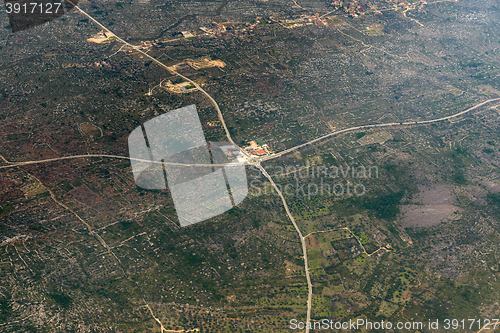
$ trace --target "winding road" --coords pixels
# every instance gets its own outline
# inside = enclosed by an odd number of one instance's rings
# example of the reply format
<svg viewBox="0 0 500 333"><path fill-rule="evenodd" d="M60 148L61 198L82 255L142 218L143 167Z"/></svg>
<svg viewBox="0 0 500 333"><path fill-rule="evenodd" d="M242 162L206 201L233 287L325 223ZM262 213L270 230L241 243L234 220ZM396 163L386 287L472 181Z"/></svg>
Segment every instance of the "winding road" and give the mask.
<svg viewBox="0 0 500 333"><path fill-rule="evenodd" d="M145 162L153 164L163 165L186 166L210 167L217 166L228 167L226 166L236 165L231 163L225 164L212 164L190 163L184 163L166 162L140 159L126 156L115 155L101 154L85 154L81 155L77 155L60 157L41 160L18 162L17 163L6 161L8 160L2 159L9 164L0 167L0 169L3 169L16 167L36 164L47 163L56 161L65 160L84 158L100 157L117 159L132 160L141 162Z"/></svg>
<svg viewBox="0 0 500 333"><path fill-rule="evenodd" d="M450 119L455 118L468 113L482 106L495 101L500 101L500 97L495 99L490 99L486 101L480 103L468 109L449 116L444 117L436 119L420 121L409 121L396 123L396 122L391 123L375 124L362 125L348 128L330 133L310 141L282 151L278 153L261 158L258 160L261 162L277 158L284 155L302 148L315 143L336 135L363 129L379 128L384 127L409 126L410 125L421 125L445 121Z"/></svg>
<svg viewBox="0 0 500 333"><path fill-rule="evenodd" d="M115 34L108 28L106 27L84 11L78 6L74 4L75 8L81 13L87 17L100 27L105 30L110 32L114 34L117 40L134 49L157 64L171 73L176 75L185 80L189 82L193 85L208 98L216 110L222 125L225 131L227 139L234 145L239 148L232 139L229 131L224 120L222 113L218 104L212 96L211 96L195 82L174 70L155 58L151 56L137 47L129 43Z"/></svg>
<svg viewBox="0 0 500 333"><path fill-rule="evenodd" d="M311 313L312 305L312 285L310 277L309 269L308 264L307 250L305 241L305 237L303 236L290 211L286 201L282 193L277 186L270 175L267 172L263 166L261 166L260 163L256 165L261 171L262 173L269 181L274 188L281 199L286 212L294 227L299 236L301 242L303 254L305 271L308 288L307 316L306 324L310 322ZM309 329L306 325L306 332L309 332Z"/></svg>
<svg viewBox="0 0 500 333"><path fill-rule="evenodd" d="M249 162L259 168L264 176L269 180L281 199L286 212L296 231L301 241L306 276L308 288L307 317L307 322L310 322L312 305L312 285L309 271L307 253L305 238L302 234L289 209L285 198L274 182L272 178L260 163L271 160L337 135L344 133L365 129L417 125L421 125L445 121L464 115L482 106L492 102L500 101L500 98L492 99L482 102L468 109L449 116L436 119L420 121L410 121L397 123L371 124L356 126L329 133L300 145L287 149L275 154L261 158L255 157L251 157L242 149L235 144L226 125L220 108L214 98L203 89L195 82L179 73L148 54L127 42L115 34L117 40L134 49L161 67L183 79L189 82L193 85L208 98L216 110L229 142L239 149ZM63 160L82 158L97 157L121 159L134 160L142 161L150 163L153 161L137 159L125 156L101 154L86 154L82 155L69 156L33 161L29 161L13 163L2 158L7 164L0 167L2 169L45 163ZM82 14L87 17L93 22L106 31L111 31L75 4L75 8ZM190 166L214 166L214 164L198 164L164 163L166 164ZM152 316L160 325L162 331L167 331L162 325L160 320L155 317L149 305L145 302ZM228 164L217 165L218 166L228 166ZM306 325L306 333L310 331ZM162 164L162 162L153 162L154 163ZM53 194L52 195L55 201L56 200ZM104 247L110 248L103 244Z"/></svg>

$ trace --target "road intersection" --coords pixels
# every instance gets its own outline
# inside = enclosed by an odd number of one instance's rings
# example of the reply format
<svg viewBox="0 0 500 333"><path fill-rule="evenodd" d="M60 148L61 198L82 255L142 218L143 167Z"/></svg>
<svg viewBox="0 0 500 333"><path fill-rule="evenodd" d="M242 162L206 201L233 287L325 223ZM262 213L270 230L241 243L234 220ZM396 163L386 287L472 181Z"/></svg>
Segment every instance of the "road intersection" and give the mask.
<svg viewBox="0 0 500 333"><path fill-rule="evenodd" d="M394 122L390 123L361 125L348 128L329 133L307 142L264 157L259 157L250 155L243 149L237 146L232 138L219 106L215 99L203 89L195 82L187 77L179 73L137 47L129 43L115 34L116 40L136 51L170 73L177 76L190 83L199 91L207 97L217 112L218 116L226 135L228 141L240 150L245 160L245 164L257 167L268 180L274 188L281 199L285 210L297 233L301 242L304 261L304 266L308 288L307 317L307 322L310 322L312 306L312 285L309 270L307 252L305 238L302 233L290 211L284 196L261 163L272 160L300 149L341 134L360 130L382 128L423 125L446 121L462 116L492 102L499 102L500 98L490 99L477 104L463 111L448 116L435 119L418 121ZM63 160L98 157L103 158L113 158L118 159L137 160L130 157L124 156L101 154L87 154L83 155L68 156L35 161L11 162L2 157L6 165L0 166L0 169L19 167L36 164L48 163ZM103 29L111 32L110 30L76 5L74 7L82 14ZM206 164L192 164L172 163L176 165L193 166L209 166ZM153 317L162 327L162 331L166 331L163 327L161 323L154 315L149 307L146 303ZM309 333L309 327L306 327L306 333ZM227 166L225 163L219 166ZM55 201L55 196L51 193Z"/></svg>

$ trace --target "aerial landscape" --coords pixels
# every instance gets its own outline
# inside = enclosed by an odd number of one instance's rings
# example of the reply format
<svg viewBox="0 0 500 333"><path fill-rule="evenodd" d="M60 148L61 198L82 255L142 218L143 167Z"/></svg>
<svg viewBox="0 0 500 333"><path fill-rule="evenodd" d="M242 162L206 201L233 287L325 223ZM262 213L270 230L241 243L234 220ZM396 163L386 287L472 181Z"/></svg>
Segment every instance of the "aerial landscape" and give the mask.
<svg viewBox="0 0 500 333"><path fill-rule="evenodd" d="M23 1L5 0L0 6L0 332L370 332L500 332L500 2L493 0L237 0Z"/></svg>

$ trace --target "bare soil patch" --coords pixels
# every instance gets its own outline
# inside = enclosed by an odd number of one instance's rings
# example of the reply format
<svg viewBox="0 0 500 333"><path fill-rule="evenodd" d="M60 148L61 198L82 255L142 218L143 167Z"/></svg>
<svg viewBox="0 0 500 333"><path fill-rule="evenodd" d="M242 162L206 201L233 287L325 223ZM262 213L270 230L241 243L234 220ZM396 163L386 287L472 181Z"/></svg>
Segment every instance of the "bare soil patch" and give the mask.
<svg viewBox="0 0 500 333"><path fill-rule="evenodd" d="M85 185L82 185L70 191L69 192L70 196L82 203L92 208L97 211L102 212L107 210L116 208L117 204L106 199L98 195L91 190Z"/></svg>
<svg viewBox="0 0 500 333"><path fill-rule="evenodd" d="M80 127L81 131L86 135L92 138L97 138L102 136L101 132L99 128L91 124L87 123L83 123Z"/></svg>
<svg viewBox="0 0 500 333"><path fill-rule="evenodd" d="M442 185L437 184L431 187L419 187L420 192L413 200L414 204L407 205L402 207L402 211L404 215L403 222L403 227L430 227L451 218L457 213L462 212L461 208L455 205L457 202L455 195L450 186Z"/></svg>
<svg viewBox="0 0 500 333"><path fill-rule="evenodd" d="M305 239L306 243L306 248L309 249L315 248L319 247L319 243L316 237L316 235L310 235Z"/></svg>

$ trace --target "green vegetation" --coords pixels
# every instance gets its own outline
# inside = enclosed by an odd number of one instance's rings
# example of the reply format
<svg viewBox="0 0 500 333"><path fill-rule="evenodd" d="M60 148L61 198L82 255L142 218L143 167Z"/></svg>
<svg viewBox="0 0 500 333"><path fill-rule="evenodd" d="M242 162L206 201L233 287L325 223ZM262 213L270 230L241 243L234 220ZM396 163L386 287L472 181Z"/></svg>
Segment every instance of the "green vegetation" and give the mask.
<svg viewBox="0 0 500 333"><path fill-rule="evenodd" d="M359 132L357 133L356 134L356 139L359 139L365 136L367 134L364 132Z"/></svg>
<svg viewBox="0 0 500 333"><path fill-rule="evenodd" d="M462 173L464 172L458 171L454 173L453 172L452 179L456 184L462 185L466 185L467 184L467 180L464 174Z"/></svg>
<svg viewBox="0 0 500 333"><path fill-rule="evenodd" d="M24 140L28 139L29 135L29 133L16 133L14 134L8 134L6 137L7 141L16 140Z"/></svg>
<svg viewBox="0 0 500 333"><path fill-rule="evenodd" d="M344 216L347 216L361 213L367 210L373 213L374 217L391 220L395 218L400 212L399 206L404 195L403 191L377 197L353 197L337 201L333 203L334 211L339 212Z"/></svg>
<svg viewBox="0 0 500 333"><path fill-rule="evenodd" d="M5 328L15 332L57 331L50 319L63 309L72 309L56 323L70 332L78 330L71 321L101 332L110 329L126 332L151 332L159 329L144 304L148 302L168 330L186 330L198 327L204 332L266 332L286 330L288 316L304 318L308 296L300 242L278 196L249 197L235 208L208 221L180 229L169 191L135 188L128 160L85 158L6 170L0 206L0 232L8 238L18 234L30 236L8 245L2 255L2 296L16 288L16 298L0 302L0 322L17 320L10 311L16 301L21 312L45 298L48 302L46 327L30 327L30 319ZM334 195L290 195L285 198L304 235L315 232L306 238L313 285L313 317L388 319L464 318L498 311L491 305L498 300L498 215L500 211L500 193L488 193L487 178L497 183L496 155L498 138L497 113L490 104L453 121L438 124L384 128L394 139L380 143L356 144L366 133L343 133L265 163L299 166L309 162L335 166L379 164L380 178L360 179L367 191L362 196ZM345 18L347 24L341 29L316 25L291 30L264 17L258 29L235 35L238 23L222 34L178 40L147 52L169 66L179 61L207 56L227 62L225 69L178 69L204 86L219 104L235 142L246 142L260 137L278 152L348 126L437 118L467 109L498 91L496 37L500 32L497 25L491 25L491 11L473 0L459 3L437 3L421 10L409 10L406 17L390 10L371 17ZM148 87L167 79L175 83L184 82L136 55L106 58L107 67L61 68L66 64L91 64L118 50L110 45L90 45L82 49L70 35L64 39L41 38L41 48L62 53L24 64L14 56L25 43L14 40L2 49L3 73L14 89L0 90L1 122L22 121L22 125L12 131L32 132L29 138L23 133L4 134L0 146L7 159L40 160L46 155L65 156L84 151L127 156L127 136L140 124L178 106L197 104L202 125L217 119L217 113L202 93L172 94L156 88L151 96L144 96ZM91 11L106 23L114 22L113 12L121 11L132 29L147 27L129 33L134 41L175 38L170 34L188 28L195 19L202 25L211 25L216 4L209 1L191 17L190 6L168 6L169 15L136 15L129 3L119 2L108 12L97 2ZM454 189L449 196L459 193L457 213L437 225L400 230L406 216L399 212L402 204L412 204L418 186ZM28 180L22 170L32 172L57 193L58 199L77 213L111 247L112 255L71 213L41 195L23 198ZM241 11L235 3L223 8L224 19L254 24L253 9ZM90 120L103 129L103 138L95 128L82 138L74 126ZM216 126L203 126L208 141L221 141L224 131ZM408 17L413 17L427 26L430 21L435 33L430 41ZM80 187L81 198L66 193L84 184L93 191L87 198ZM462 12L477 14L481 20L468 20L466 25L457 24ZM371 33L388 32L376 38L358 32L376 23ZM318 177L312 176L297 185L320 185ZM467 191L476 198L486 198L488 205L465 199ZM371 256L364 254L360 245L343 227L348 227L357 238ZM79 23L89 35L93 30L88 20ZM376 140L380 128L365 130ZM300 9L289 7L284 13L291 17ZM403 55L408 62L379 50ZM15 87L29 87L31 92L27 99L25 91ZM92 205L92 198L110 205ZM280 185L296 180L278 178ZM338 18L328 19L331 24L342 22ZM7 216L19 206L19 214ZM275 17L284 18L279 7ZM53 291L48 298L43 290ZM324 3L318 12L325 13Z"/></svg>
<svg viewBox="0 0 500 333"><path fill-rule="evenodd" d="M404 194L403 190L398 192L375 198L368 198L363 200L362 207L371 210L375 212L377 217L385 219L394 219L400 212L399 206Z"/></svg>
<svg viewBox="0 0 500 333"><path fill-rule="evenodd" d="M72 303L72 298L68 295L62 292L55 292L48 294L48 296L57 303L60 307L64 308L68 308Z"/></svg>
<svg viewBox="0 0 500 333"><path fill-rule="evenodd" d="M10 214L13 210L14 212L14 207L10 202L7 202L0 204L0 217Z"/></svg>
<svg viewBox="0 0 500 333"><path fill-rule="evenodd" d="M485 153L490 154L494 152L494 150L490 148L484 148L482 151Z"/></svg>
<svg viewBox="0 0 500 333"><path fill-rule="evenodd" d="M28 227L29 229L34 230L39 232L43 231L43 227L38 223L33 223L35 224L30 224Z"/></svg>
<svg viewBox="0 0 500 333"><path fill-rule="evenodd" d="M500 194L498 193L491 193L491 192L487 194L487 196L488 202L494 205L499 208L500 208Z"/></svg>
<svg viewBox="0 0 500 333"><path fill-rule="evenodd" d="M366 263L367 254L364 253L359 256L355 258L359 263L364 264Z"/></svg>
<svg viewBox="0 0 500 333"><path fill-rule="evenodd" d="M59 183L59 185L58 186L65 191L69 191L73 189L75 187L73 186L72 186L70 182L66 181Z"/></svg>
<svg viewBox="0 0 500 333"><path fill-rule="evenodd" d="M45 191L45 192L38 194L37 196L42 198L49 197L50 197L50 193L49 191Z"/></svg>
<svg viewBox="0 0 500 333"><path fill-rule="evenodd" d="M500 216L500 194L498 193L493 193L489 192L486 197L488 204L492 209L492 213L496 215L497 217Z"/></svg>
<svg viewBox="0 0 500 333"><path fill-rule="evenodd" d="M84 184L83 180L84 179L80 177L71 182L71 185L75 187L76 187L80 186Z"/></svg>
<svg viewBox="0 0 500 333"><path fill-rule="evenodd" d="M7 320L9 317L11 313L11 309L7 300L5 299L0 299L0 322L7 322Z"/></svg>

